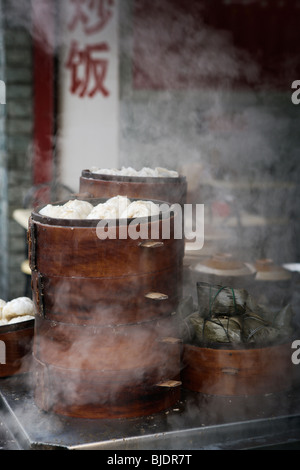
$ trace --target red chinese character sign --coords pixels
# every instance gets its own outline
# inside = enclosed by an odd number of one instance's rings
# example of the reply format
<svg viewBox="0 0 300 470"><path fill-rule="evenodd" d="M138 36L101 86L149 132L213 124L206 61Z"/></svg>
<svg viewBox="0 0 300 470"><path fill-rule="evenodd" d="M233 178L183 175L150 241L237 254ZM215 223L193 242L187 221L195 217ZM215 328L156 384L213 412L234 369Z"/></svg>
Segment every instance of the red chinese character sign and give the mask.
<svg viewBox="0 0 300 470"><path fill-rule="evenodd" d="M102 53L110 51L108 42L98 42L94 40L100 37L100 33L106 28L112 18L114 4L114 0L69 0L70 19L67 25L69 31L75 33L81 30L85 37L90 37L91 41L84 45L77 40L73 40L70 45L66 66L70 74L70 92L82 98L89 97L93 97L98 93L105 97L109 96L109 91L105 85L105 81L109 64L109 59ZM95 38L92 43L93 36Z"/></svg>
<svg viewBox="0 0 300 470"><path fill-rule="evenodd" d="M60 68L60 133L61 171L64 177L64 182L76 190L78 185L78 179L82 170L91 166L111 165L116 166L118 162L118 132L119 110L118 59L119 55L118 32L118 15L117 0L63 0L60 15L62 43L59 60ZM105 148L105 154L100 150Z"/></svg>

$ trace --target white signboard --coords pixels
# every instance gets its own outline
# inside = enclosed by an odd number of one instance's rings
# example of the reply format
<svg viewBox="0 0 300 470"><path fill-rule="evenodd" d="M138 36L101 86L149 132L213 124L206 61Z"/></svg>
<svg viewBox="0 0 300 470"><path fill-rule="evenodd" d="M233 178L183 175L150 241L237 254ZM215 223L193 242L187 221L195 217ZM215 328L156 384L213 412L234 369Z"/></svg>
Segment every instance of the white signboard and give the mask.
<svg viewBox="0 0 300 470"><path fill-rule="evenodd" d="M63 0L60 12L60 28L61 38L59 62L59 97L58 124L59 174L61 182L77 192L79 188L79 180L82 170L95 166L102 167L117 167L119 151L119 88L118 57L118 21L117 0Z"/></svg>

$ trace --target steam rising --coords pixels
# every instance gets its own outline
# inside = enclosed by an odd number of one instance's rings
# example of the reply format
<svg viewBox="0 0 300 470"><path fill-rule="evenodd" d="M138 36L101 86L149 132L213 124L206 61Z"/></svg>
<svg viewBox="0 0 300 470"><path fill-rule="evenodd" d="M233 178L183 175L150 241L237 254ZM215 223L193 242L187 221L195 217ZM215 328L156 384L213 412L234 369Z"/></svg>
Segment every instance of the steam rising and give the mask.
<svg viewBox="0 0 300 470"><path fill-rule="evenodd" d="M298 257L293 217L295 213L299 172L298 158L299 140L295 127L299 114L291 103L289 81L284 92L275 89L276 77L264 78L259 64L246 52L234 46L232 36L227 32L215 29L201 21L201 6L193 18L186 9L169 3L154 2L156 14L152 17L137 6L131 13L133 18L138 17L132 39L130 26L124 25L125 39L122 43L123 71L128 70L131 63L131 87L124 83L121 105L121 163L134 165L163 165L178 169L188 177L188 185L194 202L206 204L207 211L206 226L210 224L211 207L215 201L227 204L235 226L229 226L229 240L221 242L214 250L234 251L246 261L261 257L270 257L281 263ZM228 221L225 217L223 228L227 229Z"/></svg>
<svg viewBox="0 0 300 470"><path fill-rule="evenodd" d="M196 19L179 11L175 12L171 4L160 2L161 14L153 18L144 16L139 23L139 49L135 50L131 33L132 18L126 6L119 6L125 16L120 15L122 37L121 50L123 67L120 122L121 130L120 164L136 168L162 166L178 170L187 175L194 203L205 204L209 210L215 201L227 203L237 225L229 228L230 238L216 242L214 248L220 243L225 251L233 249L248 262L259 256L274 257L277 262L295 261L300 249L295 245L295 228L290 220L298 212L297 204L299 169L299 139L296 135L295 110L287 97L291 83L287 83L287 92L273 97L266 88L232 90L231 85L239 81L255 84L260 80L260 68L250 56L234 47L231 36L223 31L217 31L201 22L195 27ZM39 21L33 30L31 13L26 0L10 0L6 13L7 20L13 25L25 28L48 50L59 50L65 39L60 35L53 37L52 25L45 20L44 11L54 7L48 0L33 0L33 15ZM98 344L91 333L89 344L88 335L63 350L63 342L58 348L58 354L70 358L65 367L71 367L76 358L78 369L85 367ZM66 303L69 293L63 283L55 301L57 310ZM71 401L76 401L77 388L82 378L79 374L73 384L68 384L66 391ZM128 345L128 361L136 359L131 348L145 339L142 334ZM243 217L245 213L257 217L261 225L246 226ZM198 412L203 399L198 398L197 404L190 404L190 413ZM166 17L176 18L170 30L165 27ZM184 37L184 54L180 55L174 45L182 43ZM213 89L206 85L214 76L218 79ZM283 221L278 225L266 222L269 217ZM177 416L171 416L169 420L171 426L177 426ZM223 421L224 408L216 410L216 415ZM129 68L136 74L133 82L126 73ZM144 79L153 89L147 93L143 87ZM110 395L118 394L115 382L110 389ZM138 58L143 60L143 70L139 70ZM133 380L140 380L137 367ZM90 394L89 399L97 401L100 397ZM99 312L107 306L99 302ZM151 360L151 348L146 355ZM149 74L143 77L144 69ZM103 356L103 360L114 358Z"/></svg>

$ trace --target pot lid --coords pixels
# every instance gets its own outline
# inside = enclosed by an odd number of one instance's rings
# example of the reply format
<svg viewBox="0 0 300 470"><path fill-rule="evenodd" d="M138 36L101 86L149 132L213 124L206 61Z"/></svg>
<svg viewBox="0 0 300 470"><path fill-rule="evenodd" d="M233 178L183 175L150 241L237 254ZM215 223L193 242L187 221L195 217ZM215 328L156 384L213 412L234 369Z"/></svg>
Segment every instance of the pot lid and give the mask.
<svg viewBox="0 0 300 470"><path fill-rule="evenodd" d="M233 256L229 253L218 253L210 258L200 263L198 263L190 268L195 271L200 272L207 274L212 274L220 276L241 276L250 275L254 273L255 269L240 261L233 258Z"/></svg>
<svg viewBox="0 0 300 470"><path fill-rule="evenodd" d="M275 264L272 259L267 258L263 259L256 260L255 264L255 268L256 272L255 280L260 280L265 281L272 280L272 281L289 280L291 277L291 273L284 268Z"/></svg>

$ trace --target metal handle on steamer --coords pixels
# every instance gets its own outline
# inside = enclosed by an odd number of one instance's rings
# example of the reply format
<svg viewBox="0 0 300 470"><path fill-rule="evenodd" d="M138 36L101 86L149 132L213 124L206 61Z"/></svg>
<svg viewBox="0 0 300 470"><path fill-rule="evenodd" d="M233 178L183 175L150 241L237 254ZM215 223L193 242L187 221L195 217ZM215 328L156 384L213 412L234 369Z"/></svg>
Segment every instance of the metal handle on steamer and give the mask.
<svg viewBox="0 0 300 470"><path fill-rule="evenodd" d="M150 249L158 248L164 246L164 242L158 241L146 240L148 241L142 242L141 242L139 246L143 248L152 248Z"/></svg>
<svg viewBox="0 0 300 470"><path fill-rule="evenodd" d="M173 388L178 387L182 385L182 383L181 381L173 380L166 380L166 381L156 384L158 387L169 388Z"/></svg>
<svg viewBox="0 0 300 470"><path fill-rule="evenodd" d="M150 292L146 294L145 293L145 297L152 300L167 300L169 295L161 293L157 292Z"/></svg>
<svg viewBox="0 0 300 470"><path fill-rule="evenodd" d="M224 368L222 369L222 373L229 375L237 375L239 371L240 370L236 368L232 368L228 367L229 368Z"/></svg>

